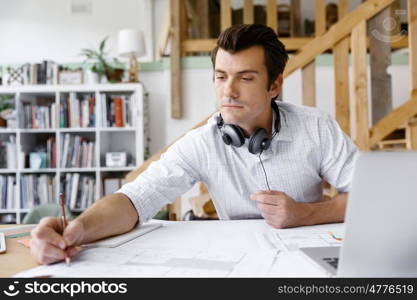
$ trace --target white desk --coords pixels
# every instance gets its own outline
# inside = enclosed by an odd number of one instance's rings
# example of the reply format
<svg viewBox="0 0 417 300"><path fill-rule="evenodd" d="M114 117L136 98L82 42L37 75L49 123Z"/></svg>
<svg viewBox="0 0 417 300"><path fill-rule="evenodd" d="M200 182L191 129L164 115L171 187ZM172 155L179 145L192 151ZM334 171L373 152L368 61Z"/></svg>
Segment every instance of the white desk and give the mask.
<svg viewBox="0 0 417 300"><path fill-rule="evenodd" d="M343 224L333 224L278 230L273 229L262 220L216 221L194 221L180 222L158 221L154 220L150 222L162 223L163 227L113 249L105 248L99 248L84 250L80 256L73 259L71 267L66 267L63 263L50 266L43 266L22 276L50 275L72 277L208 277L327 277L326 273L319 268L294 247L293 241L298 242L304 239L304 246L317 245L322 242L318 232L325 234L329 231L340 233L343 229ZM276 238L278 234L283 236L283 240Z"/></svg>

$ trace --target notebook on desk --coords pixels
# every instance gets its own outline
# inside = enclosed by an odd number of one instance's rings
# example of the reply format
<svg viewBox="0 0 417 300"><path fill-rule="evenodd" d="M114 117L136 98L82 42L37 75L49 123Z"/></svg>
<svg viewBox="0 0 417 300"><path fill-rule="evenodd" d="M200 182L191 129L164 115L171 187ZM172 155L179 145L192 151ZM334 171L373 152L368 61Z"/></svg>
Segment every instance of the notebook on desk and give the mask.
<svg viewBox="0 0 417 300"><path fill-rule="evenodd" d="M138 237L148 233L163 226L162 224L156 223L154 224L144 224L134 229L127 233L112 237L100 240L99 241L83 245L83 247L89 248L96 247L113 248L117 247Z"/></svg>

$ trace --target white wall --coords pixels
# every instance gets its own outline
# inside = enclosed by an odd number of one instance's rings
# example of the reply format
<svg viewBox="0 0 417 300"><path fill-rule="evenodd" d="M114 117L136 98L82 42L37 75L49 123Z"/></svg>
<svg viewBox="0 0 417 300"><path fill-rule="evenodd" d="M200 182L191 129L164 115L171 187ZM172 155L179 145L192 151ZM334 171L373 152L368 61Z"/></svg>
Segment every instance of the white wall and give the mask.
<svg viewBox="0 0 417 300"><path fill-rule="evenodd" d="M0 0L0 64L8 64L30 62L36 62L46 59L50 59L60 63L77 62L81 60L78 54L81 48L92 48L97 49L100 42L105 36L109 36L107 47L111 56L117 56L117 34L120 29L127 28L144 29L147 42L147 56L139 60L144 61L150 61L153 56L153 39L151 5L153 0L21 0ZM72 3L82 3L90 5L91 13L77 14L70 13Z"/></svg>

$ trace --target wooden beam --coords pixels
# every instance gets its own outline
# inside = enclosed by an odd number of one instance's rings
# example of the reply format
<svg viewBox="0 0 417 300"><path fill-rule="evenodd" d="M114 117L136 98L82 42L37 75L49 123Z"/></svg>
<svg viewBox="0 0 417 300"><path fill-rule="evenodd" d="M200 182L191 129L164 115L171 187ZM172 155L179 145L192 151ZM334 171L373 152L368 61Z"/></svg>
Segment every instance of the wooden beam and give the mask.
<svg viewBox="0 0 417 300"><path fill-rule="evenodd" d="M401 126L417 114L417 89L412 92L411 97L408 101L399 107L393 110L390 114L386 116L376 124L370 129L370 145L373 146L375 145L392 132Z"/></svg>
<svg viewBox="0 0 417 300"><path fill-rule="evenodd" d="M350 127L350 113L349 90L349 44L350 40L349 38L345 38L335 46L333 50L334 62L335 91L335 111L336 119L339 125L344 132L350 137L351 132Z"/></svg>
<svg viewBox="0 0 417 300"><path fill-rule="evenodd" d="M217 39L189 39L183 41L182 47L185 52L207 52L211 51L216 44ZM285 45L287 51L294 51L299 50L309 43L314 40L314 38L302 37L295 37L293 38L282 38L278 39ZM400 48L408 48L408 41L407 37L402 38L404 39L397 41L393 41L390 46L395 49Z"/></svg>
<svg viewBox="0 0 417 300"><path fill-rule="evenodd" d="M210 13L209 8L209 0L199 0L197 1L196 2L196 10L198 15L198 19L199 37L205 39L210 37L210 21L209 17Z"/></svg>
<svg viewBox="0 0 417 300"><path fill-rule="evenodd" d="M180 45L182 44L183 40L192 38L188 36L188 23L191 19L192 18L187 15L189 14L189 10L187 7L189 3L188 0L179 0L180 4ZM182 47L180 47L181 51L181 57L185 56L186 54L182 49Z"/></svg>
<svg viewBox="0 0 417 300"><path fill-rule="evenodd" d="M267 0L267 26L272 28L277 34L278 31L278 21L277 4L277 0Z"/></svg>
<svg viewBox="0 0 417 300"><path fill-rule="evenodd" d="M400 34L401 28L401 23L400 16L397 11L400 10L400 0L395 0L393 4L390 7L390 16L394 22L394 23L391 29L390 35L392 36L396 36Z"/></svg>
<svg viewBox="0 0 417 300"><path fill-rule="evenodd" d="M315 107L316 105L316 67L315 60L314 60L302 68L302 99L303 105ZM326 28L325 27L325 0L315 0L315 33L317 37L325 33Z"/></svg>
<svg viewBox="0 0 417 300"><path fill-rule="evenodd" d="M211 51L216 44L217 40L215 39L189 39L183 41L182 47L184 51L189 52L204 52ZM285 46L288 51L297 50L311 41L314 38L308 38L300 37L298 38L280 38L280 40Z"/></svg>
<svg viewBox="0 0 417 300"><path fill-rule="evenodd" d="M254 11L253 0L244 0L243 19L243 23L246 24L253 24L254 22Z"/></svg>
<svg viewBox="0 0 417 300"><path fill-rule="evenodd" d="M221 31L223 31L232 25L232 19L231 4L231 0L221 0L220 5Z"/></svg>
<svg viewBox="0 0 417 300"><path fill-rule="evenodd" d="M291 37L301 36L302 35L301 14L301 7L300 0L291 0L290 7L290 22L291 26L290 27Z"/></svg>
<svg viewBox="0 0 417 300"><path fill-rule="evenodd" d="M182 116L182 90L181 85L182 81L181 76L181 21L182 1L176 0L170 0L171 26L172 33L171 52L171 63L170 67L171 87L171 117L179 120Z"/></svg>
<svg viewBox="0 0 417 300"><path fill-rule="evenodd" d="M181 197L177 197L172 203L167 205L168 211L168 217L170 221L180 221L181 219Z"/></svg>
<svg viewBox="0 0 417 300"><path fill-rule="evenodd" d="M357 26L353 28L351 36L352 62L352 66L353 70L352 74L353 82L353 89L352 98L354 102L356 119L355 138L357 144L360 150L365 151L370 150L369 141L369 124L368 115L369 111L368 105L367 72L367 57L366 36L367 32L366 21L362 20Z"/></svg>
<svg viewBox="0 0 417 300"><path fill-rule="evenodd" d="M333 49L334 64L335 90L335 113L337 122L343 131L350 137L350 113L349 90L349 50L350 38L347 36L335 45ZM348 0L339 0L338 5L338 14L339 20L345 16L348 12Z"/></svg>
<svg viewBox="0 0 417 300"><path fill-rule="evenodd" d="M417 150L417 119L413 119L409 124L409 130L410 138L409 136L410 144L410 149L413 150Z"/></svg>
<svg viewBox="0 0 417 300"><path fill-rule="evenodd" d="M316 38L300 49L299 53L292 57L288 62L284 72L284 77L286 77L298 69L301 68L312 61L317 56L326 50L332 47L343 38L350 34L354 27L364 20L367 20L392 3L395 0L368 0L362 4L335 24L324 34Z"/></svg>
<svg viewBox="0 0 417 300"><path fill-rule="evenodd" d="M380 120L392 111L392 94L391 75L386 72L391 63L391 48L389 42L391 36L390 32L384 25L384 21L389 19L391 15L391 10L389 6L369 20L368 24L370 57L371 95L371 116L372 124L376 124Z"/></svg>
<svg viewBox="0 0 417 300"><path fill-rule="evenodd" d="M315 37L320 36L325 33L326 29L326 1L324 0L315 0Z"/></svg>
<svg viewBox="0 0 417 300"><path fill-rule="evenodd" d="M348 14L349 10L349 1L347 0L338 0L338 20L342 19L342 18Z"/></svg>
<svg viewBox="0 0 417 300"><path fill-rule="evenodd" d="M170 12L169 4L168 2L167 8L164 14L163 21L160 33L159 35L158 46L157 56L157 60L164 55L165 55L166 48L171 34L171 30L170 17L171 19Z"/></svg>
<svg viewBox="0 0 417 300"><path fill-rule="evenodd" d="M407 4L408 18L408 25L409 49L409 63L410 83L410 87L411 91L417 90L417 53L416 55L417 47L417 1L413 0L408 0ZM411 146L413 150L417 150L417 125L415 121L410 126L410 130Z"/></svg>
<svg viewBox="0 0 417 300"><path fill-rule="evenodd" d="M313 61L302 69L302 104L306 106L316 107L316 66L315 61Z"/></svg>
<svg viewBox="0 0 417 300"><path fill-rule="evenodd" d="M409 53L410 87L411 92L417 88L417 1L413 0L408 0L407 8L408 14L408 35Z"/></svg>

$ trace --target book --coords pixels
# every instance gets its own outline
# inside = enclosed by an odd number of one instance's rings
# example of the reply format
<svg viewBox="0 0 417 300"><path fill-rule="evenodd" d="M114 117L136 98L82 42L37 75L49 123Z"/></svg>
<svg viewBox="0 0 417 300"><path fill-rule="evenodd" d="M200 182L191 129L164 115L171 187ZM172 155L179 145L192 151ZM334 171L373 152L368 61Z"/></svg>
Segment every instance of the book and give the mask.
<svg viewBox="0 0 417 300"><path fill-rule="evenodd" d="M115 97L113 98L114 106L114 110L115 118L114 116L115 122L115 126L118 127L122 127L124 126L123 119L123 114L122 99L119 97Z"/></svg>
<svg viewBox="0 0 417 300"><path fill-rule="evenodd" d="M78 187L80 175L79 173L74 173L72 177L71 188L71 192L70 205L70 209L76 209L77 198L78 194Z"/></svg>

